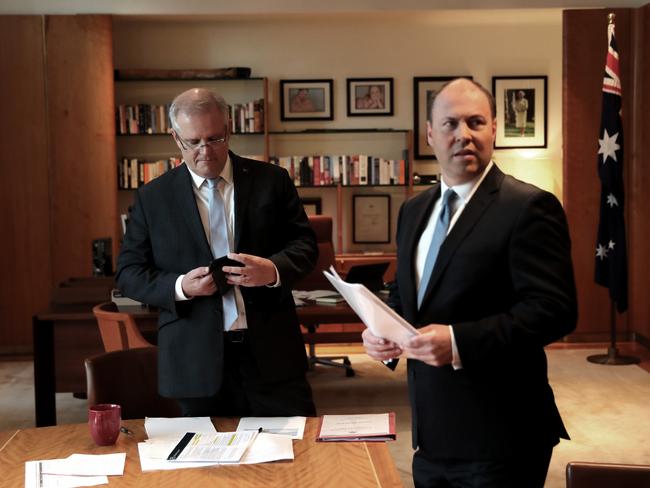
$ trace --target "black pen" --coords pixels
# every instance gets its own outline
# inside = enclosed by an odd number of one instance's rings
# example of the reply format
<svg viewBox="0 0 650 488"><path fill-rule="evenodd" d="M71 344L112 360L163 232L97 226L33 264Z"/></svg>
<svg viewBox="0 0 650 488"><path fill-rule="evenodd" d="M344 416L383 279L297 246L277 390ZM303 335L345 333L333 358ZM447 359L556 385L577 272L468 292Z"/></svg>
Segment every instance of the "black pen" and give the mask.
<svg viewBox="0 0 650 488"><path fill-rule="evenodd" d="M123 426L120 427L120 432L121 432L127 435L132 436L133 434L134 433L125 427Z"/></svg>

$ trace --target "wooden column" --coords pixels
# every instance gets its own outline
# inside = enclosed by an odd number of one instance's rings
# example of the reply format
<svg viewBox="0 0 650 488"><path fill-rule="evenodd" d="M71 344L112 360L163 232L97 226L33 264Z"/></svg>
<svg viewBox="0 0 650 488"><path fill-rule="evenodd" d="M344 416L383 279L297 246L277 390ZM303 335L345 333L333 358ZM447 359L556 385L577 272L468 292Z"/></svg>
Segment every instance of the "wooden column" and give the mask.
<svg viewBox="0 0 650 488"><path fill-rule="evenodd" d="M118 235L113 66L112 51L112 22L110 16L79 15L75 16L46 16L46 75L49 122L51 177L52 272L53 284L72 276L88 276L92 274L91 248L93 238L112 237L115 248Z"/></svg>
<svg viewBox="0 0 650 488"><path fill-rule="evenodd" d="M31 316L34 310L47 306L51 281L49 199L46 117L43 63L43 19L39 16L0 16L0 86L2 113L0 124L0 205L2 211L2 237L0 241L0 268L2 275L0 282L0 353L23 353L29 350L31 339Z"/></svg>

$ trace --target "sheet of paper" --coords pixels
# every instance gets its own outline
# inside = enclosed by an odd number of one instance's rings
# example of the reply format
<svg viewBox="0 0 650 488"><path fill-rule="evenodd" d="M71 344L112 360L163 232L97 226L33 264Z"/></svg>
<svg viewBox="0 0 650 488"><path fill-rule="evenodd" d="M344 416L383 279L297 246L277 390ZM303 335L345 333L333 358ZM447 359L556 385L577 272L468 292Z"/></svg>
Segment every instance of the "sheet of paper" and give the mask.
<svg viewBox="0 0 650 488"><path fill-rule="evenodd" d="M411 337L420 333L416 329L362 284L353 284L343 281L331 266L329 272L323 271L325 276L345 299L350 306L375 336L382 337L398 344L402 344Z"/></svg>
<svg viewBox="0 0 650 488"><path fill-rule="evenodd" d="M323 296L332 295L333 291L331 290L307 290L309 291L301 290L293 290L292 292L294 299L313 300Z"/></svg>
<svg viewBox="0 0 650 488"><path fill-rule="evenodd" d="M169 470L213 466L220 463L214 462L198 462L194 463L186 462L182 463L167 461L166 457L175 445L167 443L166 453L163 458L157 452L160 446L155 443L141 442L138 445L138 452L140 460L141 470L144 472L162 470Z"/></svg>
<svg viewBox="0 0 650 488"><path fill-rule="evenodd" d="M288 436L292 439L302 439L304 434L305 425L306 421L306 417L298 416L292 417L247 417L241 418L236 431L257 431L261 428L266 433L279 434Z"/></svg>
<svg viewBox="0 0 650 488"><path fill-rule="evenodd" d="M258 434L253 443L238 464L253 464L269 462L281 460L294 460L293 443L292 438L288 436L263 432Z"/></svg>
<svg viewBox="0 0 650 488"><path fill-rule="evenodd" d="M258 431L241 431L239 432L230 432L211 434L195 434L175 460L177 462L204 462L237 463L241 459L258 434Z"/></svg>
<svg viewBox="0 0 650 488"><path fill-rule="evenodd" d="M149 439L162 438L180 438L187 432L192 432L206 434L216 434L217 432L212 422L209 417L179 417L177 418L145 418L145 429Z"/></svg>
<svg viewBox="0 0 650 488"><path fill-rule="evenodd" d="M123 475L126 453L115 453L111 454L98 455L78 454L73 454L67 458L54 460L42 461L42 470L43 474L64 475L93 476L105 475L106 476L119 476Z"/></svg>
<svg viewBox="0 0 650 488"><path fill-rule="evenodd" d="M107 476L88 476L60 475L46 474L42 472L43 461L29 461L25 463L25 488L70 488L88 486L92 486L108 484L108 480Z"/></svg>
<svg viewBox="0 0 650 488"><path fill-rule="evenodd" d="M390 434L390 420L388 412L383 414L367 414L345 415L324 415L319 436L322 437L357 437Z"/></svg>

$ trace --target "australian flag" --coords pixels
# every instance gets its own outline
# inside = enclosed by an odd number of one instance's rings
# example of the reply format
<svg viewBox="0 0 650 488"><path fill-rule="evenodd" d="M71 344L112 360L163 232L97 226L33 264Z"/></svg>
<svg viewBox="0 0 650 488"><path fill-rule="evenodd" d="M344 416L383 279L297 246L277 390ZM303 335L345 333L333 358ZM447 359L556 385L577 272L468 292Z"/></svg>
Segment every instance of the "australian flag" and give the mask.
<svg viewBox="0 0 650 488"><path fill-rule="evenodd" d="M623 131L621 114L622 96L619 65L619 58L615 38L615 27L612 19L608 27L608 47L602 91L603 95L601 128L600 129L598 157L598 172L601 183L600 214L595 259L595 282L609 288L609 294L619 313L625 312L628 306L626 241L625 234L624 208L623 165Z"/></svg>

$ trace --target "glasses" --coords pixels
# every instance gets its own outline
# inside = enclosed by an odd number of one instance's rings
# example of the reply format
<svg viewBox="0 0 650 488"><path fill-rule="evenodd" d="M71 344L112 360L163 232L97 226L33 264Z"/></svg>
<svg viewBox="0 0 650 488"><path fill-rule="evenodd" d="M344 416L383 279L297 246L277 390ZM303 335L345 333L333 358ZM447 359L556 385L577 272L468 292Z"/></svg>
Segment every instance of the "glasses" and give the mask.
<svg viewBox="0 0 650 488"><path fill-rule="evenodd" d="M176 135L181 145L184 150L198 151L203 146L207 147L211 146L216 147L224 145L226 142L226 136L218 137L214 137L207 139L203 144L200 140L195 142L185 140L176 133Z"/></svg>

